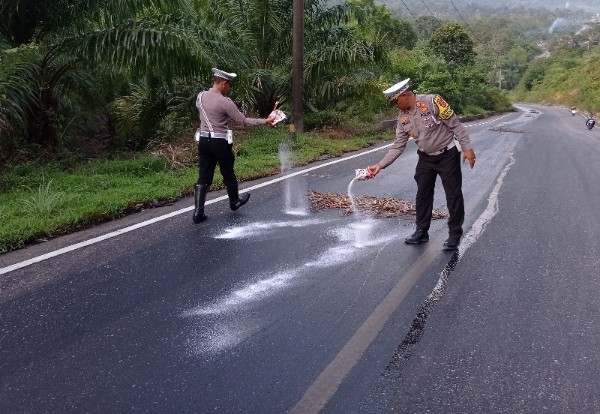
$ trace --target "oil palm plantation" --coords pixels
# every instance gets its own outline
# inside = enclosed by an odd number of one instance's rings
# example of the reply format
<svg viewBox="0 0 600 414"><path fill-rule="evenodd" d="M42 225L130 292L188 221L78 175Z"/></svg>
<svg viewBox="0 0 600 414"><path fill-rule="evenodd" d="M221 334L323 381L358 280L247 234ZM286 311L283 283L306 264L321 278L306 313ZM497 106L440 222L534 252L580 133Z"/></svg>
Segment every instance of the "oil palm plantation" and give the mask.
<svg viewBox="0 0 600 414"><path fill-rule="evenodd" d="M0 6L0 146L6 147L33 144L50 149L61 144L70 129L77 127L101 128L95 123L101 114L102 124L113 125L121 119L128 134L138 134L137 142L147 142L156 135L166 117L181 113L183 125L193 117L193 98L198 89L208 86L211 65L240 73L235 99L254 112L264 115L271 109L275 101L291 97L291 0L39 0L34 3L27 0L4 0ZM361 89L385 56L379 39L364 40L347 22L361 16L345 4L327 8L324 0L305 0L305 101L308 108L324 108L331 102Z"/></svg>
<svg viewBox="0 0 600 414"><path fill-rule="evenodd" d="M44 0L33 2L22 0L4 0L0 8L0 43L3 47L0 58L0 143L13 144L17 141L37 144L43 147L54 147L57 143L58 133L72 120L64 115L71 109L82 111L85 105L93 103L93 99L84 99L100 72L144 83L148 78L170 80L176 78L193 78L206 71L219 53L228 52L226 43L205 25L186 0L167 1L155 0L84 0L76 2L63 0ZM104 97L113 98L124 91L115 89L113 96Z"/></svg>
<svg viewBox="0 0 600 414"><path fill-rule="evenodd" d="M237 91L238 97L260 114L265 115L271 110L275 101L291 98L292 36L292 25L291 0L208 0L198 3L198 11L222 29L223 37L228 39L242 50L242 54L230 57L228 70L240 72L242 80ZM357 85L364 87L365 73L373 71L386 58L381 39L364 39L348 24L352 20L363 24L368 15L356 13L357 9L344 3L329 7L324 0L304 0L304 17L305 59L304 66L305 104L310 108L322 108L327 106L330 102L356 90Z"/></svg>

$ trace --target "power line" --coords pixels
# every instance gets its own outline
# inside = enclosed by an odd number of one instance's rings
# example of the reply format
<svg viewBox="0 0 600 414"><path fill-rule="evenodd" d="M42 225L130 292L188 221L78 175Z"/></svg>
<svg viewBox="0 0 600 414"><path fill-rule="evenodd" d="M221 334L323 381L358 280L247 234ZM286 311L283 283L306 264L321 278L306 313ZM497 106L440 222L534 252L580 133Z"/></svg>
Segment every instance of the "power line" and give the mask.
<svg viewBox="0 0 600 414"><path fill-rule="evenodd" d="M417 23L419 26L420 28L420 24L416 17L408 7L404 1L405 0L400 0L404 6L405 6L409 13Z"/></svg>
<svg viewBox="0 0 600 414"><path fill-rule="evenodd" d="M400 0L405 7L408 11L415 21L418 27L422 30L422 26L421 25L415 16L404 2L403 0ZM405 20L395 12L389 5L384 3L384 4L389 11L397 18L400 20Z"/></svg>
<svg viewBox="0 0 600 414"><path fill-rule="evenodd" d="M427 10L431 15L437 22L440 22L440 20L432 13L427 4L424 0L421 0L423 4Z"/></svg>
<svg viewBox="0 0 600 414"><path fill-rule="evenodd" d="M450 1L457 13L460 17L464 23L467 29L470 31L472 35L475 35L473 31L470 27L467 22L461 14L457 7L456 6L453 0L450 0Z"/></svg>
<svg viewBox="0 0 600 414"><path fill-rule="evenodd" d="M390 8L389 5L385 4L384 4L387 9L397 18L400 20L403 20L401 16L396 13L394 9Z"/></svg>

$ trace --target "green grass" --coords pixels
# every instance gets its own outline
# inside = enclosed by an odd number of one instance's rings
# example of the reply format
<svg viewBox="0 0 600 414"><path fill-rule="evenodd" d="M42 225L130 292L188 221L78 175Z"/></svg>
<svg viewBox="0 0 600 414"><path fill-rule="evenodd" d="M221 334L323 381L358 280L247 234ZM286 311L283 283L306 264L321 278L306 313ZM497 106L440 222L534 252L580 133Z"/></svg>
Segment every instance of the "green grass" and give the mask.
<svg viewBox="0 0 600 414"><path fill-rule="evenodd" d="M43 164L29 163L11 167L2 171L0 182L0 254L35 242L83 228L137 211L155 201L175 200L190 194L197 179L197 166L187 166L173 169L165 158L144 154L124 155L111 160L73 161L62 160ZM278 151L281 142L290 138L287 130L282 126L275 129L257 128L250 129L235 145L236 159L235 171L239 182L278 173L280 169ZM291 145L295 165L303 165L315 160L340 156L347 152L367 147L375 143L393 138L393 131L378 131L376 122L362 135L342 139L311 135L300 135ZM212 189L222 188L222 179L217 169Z"/></svg>
<svg viewBox="0 0 600 414"><path fill-rule="evenodd" d="M22 200L24 208L28 213L33 214L39 213L40 214L51 214L65 198L65 193L61 191L55 191L51 189L52 179L49 182L40 184L37 190L30 190L31 194L30 196Z"/></svg>

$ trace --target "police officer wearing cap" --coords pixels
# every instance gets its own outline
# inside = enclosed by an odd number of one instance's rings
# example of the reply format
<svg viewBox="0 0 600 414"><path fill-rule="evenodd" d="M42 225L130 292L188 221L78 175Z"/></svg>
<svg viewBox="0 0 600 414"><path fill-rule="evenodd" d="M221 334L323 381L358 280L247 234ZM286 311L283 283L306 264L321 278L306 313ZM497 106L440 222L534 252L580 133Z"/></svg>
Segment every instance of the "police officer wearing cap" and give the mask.
<svg viewBox="0 0 600 414"><path fill-rule="evenodd" d="M193 223L203 222L207 217L204 212L204 208L207 192L212 183L216 166L219 165L228 196L231 210L235 211L247 203L250 197L249 192L239 197L238 188L238 182L234 172L233 134L229 127L229 120L244 126L272 125L272 119L246 118L239 110L233 101L228 96L231 86L231 82L238 76L234 73L229 73L213 67L213 84L211 89L199 93L196 100L196 106L199 112L200 126L196 133L199 156L199 177L195 189L195 209L193 215Z"/></svg>
<svg viewBox="0 0 600 414"><path fill-rule="evenodd" d="M432 217L435 184L437 176L441 178L446 197L449 214L448 226L450 235L444 244L444 250L455 250L458 246L463 232L462 227L464 220L464 203L462 191L462 177L460 155L455 142L455 136L463 152L463 161L468 160L471 168L474 167L476 157L470 142L469 135L449 105L441 96L416 94L410 89L409 78L385 90L384 94L399 110L396 132L396 139L391 148L379 163L368 167L369 172L374 176L391 164L403 153L409 138L413 138L418 148L418 160L414 177L417 184L416 207L416 231L404 241L409 244L426 243L429 239L428 231Z"/></svg>

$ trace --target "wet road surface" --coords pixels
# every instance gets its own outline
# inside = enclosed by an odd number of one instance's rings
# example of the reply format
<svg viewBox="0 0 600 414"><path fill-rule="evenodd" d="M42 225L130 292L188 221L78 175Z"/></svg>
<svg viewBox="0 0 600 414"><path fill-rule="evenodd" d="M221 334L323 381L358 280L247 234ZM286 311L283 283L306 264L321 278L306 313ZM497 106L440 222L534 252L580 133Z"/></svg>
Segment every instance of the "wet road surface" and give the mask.
<svg viewBox="0 0 600 414"><path fill-rule="evenodd" d="M598 389L598 257L600 229L595 212L600 198L596 183L600 131L589 130L566 110L524 107L521 112L468 124L478 158L475 170L462 167L466 205L465 239L459 255L441 252L446 232L444 220L434 221L428 245L406 246L402 240L413 231L412 218L367 220L341 215L336 209L308 214L305 203L308 190L345 194L355 170L380 160L386 148L336 163L293 170L295 177L268 184L272 178L241 185L254 188L249 205L232 214L223 200L207 205L208 222L194 226L187 212L0 275L0 412L22 413L139 412L215 413L354 412L541 412L595 412L600 406L593 390ZM403 156L373 180L353 184L355 194L414 199L415 148L412 142ZM0 270L29 259L151 218L163 212L156 210L0 257ZM444 208L444 194L438 181L435 208ZM190 199L165 208L166 213L189 207Z"/></svg>

